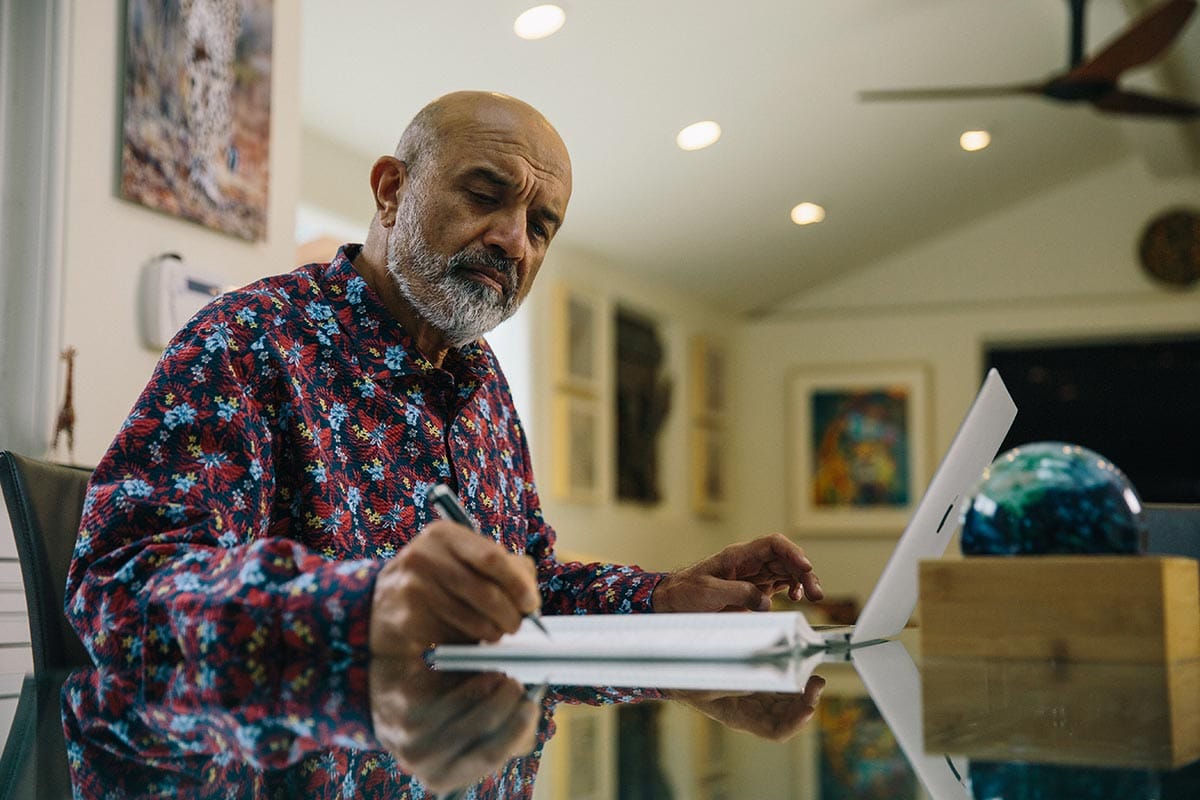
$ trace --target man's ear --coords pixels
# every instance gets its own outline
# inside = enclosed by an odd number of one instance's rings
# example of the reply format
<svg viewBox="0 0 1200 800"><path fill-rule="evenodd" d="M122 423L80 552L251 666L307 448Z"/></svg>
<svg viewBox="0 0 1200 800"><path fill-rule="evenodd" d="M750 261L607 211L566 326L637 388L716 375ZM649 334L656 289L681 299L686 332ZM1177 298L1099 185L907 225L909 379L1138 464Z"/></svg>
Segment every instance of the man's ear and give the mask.
<svg viewBox="0 0 1200 800"><path fill-rule="evenodd" d="M404 162L390 155L383 155L373 164L370 175L371 186L380 221L385 228L389 228L394 224L401 194L407 183L407 167Z"/></svg>

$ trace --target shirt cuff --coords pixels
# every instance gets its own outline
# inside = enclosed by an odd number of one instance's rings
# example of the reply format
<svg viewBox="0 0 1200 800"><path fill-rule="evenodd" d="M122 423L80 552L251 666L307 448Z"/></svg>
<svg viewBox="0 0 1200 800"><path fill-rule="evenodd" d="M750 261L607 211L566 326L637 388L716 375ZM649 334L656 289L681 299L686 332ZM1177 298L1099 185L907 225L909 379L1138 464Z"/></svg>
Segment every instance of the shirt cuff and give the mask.
<svg viewBox="0 0 1200 800"><path fill-rule="evenodd" d="M280 638L284 648L299 655L326 658L359 658L369 655L369 635L372 604L376 579L385 561L365 559L352 561L332 561L308 570L290 582L283 592L280 622Z"/></svg>

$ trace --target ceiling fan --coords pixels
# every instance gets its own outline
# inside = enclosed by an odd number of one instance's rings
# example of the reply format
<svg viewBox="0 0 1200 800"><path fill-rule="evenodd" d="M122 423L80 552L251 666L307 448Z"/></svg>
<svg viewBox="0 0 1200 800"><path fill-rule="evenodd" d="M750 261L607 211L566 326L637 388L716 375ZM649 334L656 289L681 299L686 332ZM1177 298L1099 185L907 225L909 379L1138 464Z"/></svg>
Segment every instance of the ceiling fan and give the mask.
<svg viewBox="0 0 1200 800"><path fill-rule="evenodd" d="M1061 101L1088 102L1104 112L1189 118L1200 115L1200 106L1190 102L1121 89L1117 82L1124 71L1151 62L1161 54L1178 35L1197 6L1197 0L1169 0L1133 22L1115 39L1095 55L1085 60L1083 51L1085 0L1068 0L1071 12L1070 68L1041 82L991 86L880 90L860 92L860 99L866 101L893 100L920 100L1038 95Z"/></svg>

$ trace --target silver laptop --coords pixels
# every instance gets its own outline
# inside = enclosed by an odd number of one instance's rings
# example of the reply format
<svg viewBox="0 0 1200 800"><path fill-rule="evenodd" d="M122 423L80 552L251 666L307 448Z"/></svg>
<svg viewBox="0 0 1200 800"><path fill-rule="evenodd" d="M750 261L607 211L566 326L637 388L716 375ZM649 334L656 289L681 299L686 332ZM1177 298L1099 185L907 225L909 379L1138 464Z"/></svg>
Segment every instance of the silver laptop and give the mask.
<svg viewBox="0 0 1200 800"><path fill-rule="evenodd" d="M888 641L850 651L850 658L869 694L916 774L930 796L936 800L969 800L972 796L967 779L968 764L965 758L925 751L923 740L922 686L921 675L904 646L898 641Z"/></svg>
<svg viewBox="0 0 1200 800"><path fill-rule="evenodd" d="M851 626L821 627L814 632L829 644L856 645L898 635L910 617L918 601L918 567L920 560L941 557L957 524L960 505L996 455L1016 416L1016 406L997 371L991 369L890 558L855 624Z"/></svg>
<svg viewBox="0 0 1200 800"><path fill-rule="evenodd" d="M991 369L883 571L855 626L814 629L801 612L641 614L593 614L542 617L549 636L529 623L493 643L441 645L434 649L434 662L446 669L460 661L500 658L656 660L752 660L801 651L852 647L895 635L903 629L918 601L918 561L941 556L956 525L958 508L996 454L1015 417L1017 408L997 372Z"/></svg>

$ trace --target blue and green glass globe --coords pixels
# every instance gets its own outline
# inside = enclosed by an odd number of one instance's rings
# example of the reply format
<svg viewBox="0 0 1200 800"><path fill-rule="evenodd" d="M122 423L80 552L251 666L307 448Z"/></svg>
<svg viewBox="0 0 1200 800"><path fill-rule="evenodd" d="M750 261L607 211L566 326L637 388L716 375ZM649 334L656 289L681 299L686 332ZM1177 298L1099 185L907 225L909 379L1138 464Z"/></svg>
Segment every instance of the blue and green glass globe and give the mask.
<svg viewBox="0 0 1200 800"><path fill-rule="evenodd" d="M1078 445L1059 442L1037 442L1006 450L989 466L965 507L962 523L961 548L965 555L1014 555L1083 553L1132 554L1140 552L1143 546L1142 506L1135 488L1117 466L1099 454Z"/></svg>

